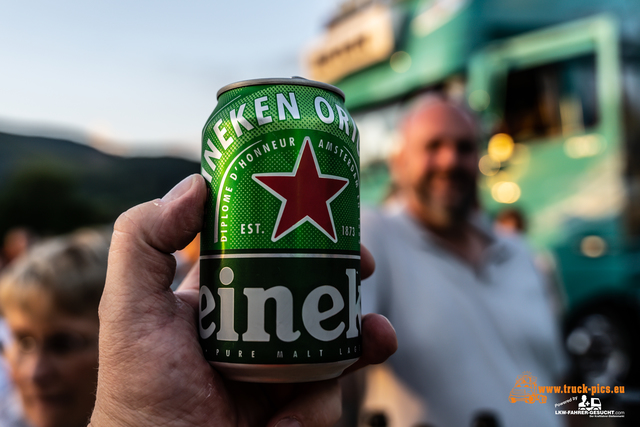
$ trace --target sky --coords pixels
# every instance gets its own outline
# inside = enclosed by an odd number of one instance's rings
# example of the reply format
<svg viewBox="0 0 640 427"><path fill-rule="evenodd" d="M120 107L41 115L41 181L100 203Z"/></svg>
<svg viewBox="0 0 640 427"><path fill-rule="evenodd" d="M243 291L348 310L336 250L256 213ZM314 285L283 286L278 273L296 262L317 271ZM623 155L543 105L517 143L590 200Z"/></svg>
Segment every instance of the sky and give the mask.
<svg viewBox="0 0 640 427"><path fill-rule="evenodd" d="M305 75L301 60L304 49L324 31L324 25L338 8L342 0L201 0L55 0L0 0L0 131L28 134L66 136L124 154L172 153L198 158L201 128L216 104L216 92L224 85L243 79Z"/></svg>

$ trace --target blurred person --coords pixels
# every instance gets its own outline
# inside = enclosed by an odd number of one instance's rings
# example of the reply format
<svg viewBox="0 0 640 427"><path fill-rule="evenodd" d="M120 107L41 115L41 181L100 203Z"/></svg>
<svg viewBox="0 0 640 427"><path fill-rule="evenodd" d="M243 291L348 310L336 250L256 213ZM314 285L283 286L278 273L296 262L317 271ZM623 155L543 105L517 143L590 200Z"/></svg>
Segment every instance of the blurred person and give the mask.
<svg viewBox="0 0 640 427"><path fill-rule="evenodd" d="M525 246L517 237L505 238L494 234L489 221L479 212L477 199L478 133L474 119L467 111L438 96L428 95L409 111L401 125L403 139L390 160L390 170L397 189L393 201L379 210L364 210L362 221L362 240L376 258L376 273L363 283L363 312L378 312L388 317L395 326L400 349L389 361L399 379L425 400L427 407L425 423L438 427L467 427L476 422L477 413L491 413L499 426L558 426L563 421L554 414L554 405L533 405L523 402L509 403L509 395L517 376L526 371L534 372L541 386L558 384L564 363L558 328L547 302L542 281Z"/></svg>
<svg viewBox="0 0 640 427"><path fill-rule="evenodd" d="M21 405L17 394L10 379L8 367L5 359L2 355L2 346L7 342L9 335L8 329L4 320L0 319L0 426L5 427L27 427L22 416Z"/></svg>
<svg viewBox="0 0 640 427"><path fill-rule="evenodd" d="M3 246L0 255L0 270L1 270L8 265L15 259L27 252L29 248L36 240L33 232L26 228L22 227L16 227L9 230L5 235L3 242Z"/></svg>
<svg viewBox="0 0 640 427"><path fill-rule="evenodd" d="M225 380L206 360L200 347L197 327L199 308L199 274L197 264L174 293L170 288L177 264L172 254L188 245L201 229L208 190L202 176L194 175L185 179L162 198L136 206L120 216L115 225L111 245L106 283L100 306L99 368L95 407L91 419L90 427L149 426L170 425L176 427L209 426L315 427L334 425L340 414L340 391L337 380L295 384L253 384ZM372 363L381 363L396 350L397 343L393 327L384 317L373 314L362 317L361 331L363 339L362 356L348 371L353 371ZM367 277L373 271L373 259L367 251L362 250L362 276Z"/></svg>
<svg viewBox="0 0 640 427"><path fill-rule="evenodd" d="M559 322L565 312L567 303L566 298L559 276L554 256L549 250L539 249L533 256L533 262L536 267L544 279L544 284L545 294L554 316ZM495 218L494 223L494 229L495 233L507 238L512 237L524 237L527 230L527 222L523 213L518 208L508 208L500 211Z"/></svg>
<svg viewBox="0 0 640 427"><path fill-rule="evenodd" d="M497 233L507 235L523 235L526 231L526 220L523 214L520 210L513 208L508 208L499 212L494 221L494 228Z"/></svg>
<svg viewBox="0 0 640 427"><path fill-rule="evenodd" d="M93 230L83 230L69 235L50 239L36 245L24 256L15 260L0 276L0 308L8 326L9 334L4 351L10 374L19 396L24 418L28 425L35 427L85 427L94 405L98 362L98 307L106 276L109 234Z"/></svg>

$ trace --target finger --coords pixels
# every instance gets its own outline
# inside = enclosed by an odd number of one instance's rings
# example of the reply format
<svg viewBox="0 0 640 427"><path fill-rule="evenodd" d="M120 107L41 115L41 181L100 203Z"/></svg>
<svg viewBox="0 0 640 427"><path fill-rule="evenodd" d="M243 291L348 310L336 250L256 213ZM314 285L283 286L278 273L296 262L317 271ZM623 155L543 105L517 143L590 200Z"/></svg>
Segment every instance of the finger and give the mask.
<svg viewBox="0 0 640 427"><path fill-rule="evenodd" d="M387 318L381 315L371 313L362 317L362 354L358 361L345 370L344 375L372 364L378 364L384 362L397 350L398 344L395 330Z"/></svg>
<svg viewBox="0 0 640 427"><path fill-rule="evenodd" d="M168 290L175 271L175 260L171 254L189 243L201 228L206 197L206 188L203 178L198 174L186 178L172 189L165 197L139 205L122 214L115 223L109 258L109 265L103 299L107 306L111 298L119 298L119 303L130 302L137 302L141 297Z"/></svg>
<svg viewBox="0 0 640 427"><path fill-rule="evenodd" d="M371 275L374 271L375 267L375 261L371 253L365 246L361 244L361 271L362 279L365 279Z"/></svg>
<svg viewBox="0 0 640 427"><path fill-rule="evenodd" d="M341 390L337 379L304 384L300 384L296 389L296 397L275 414L267 424L268 427L294 427L298 426L311 427L326 427L333 426L339 419L342 411Z"/></svg>

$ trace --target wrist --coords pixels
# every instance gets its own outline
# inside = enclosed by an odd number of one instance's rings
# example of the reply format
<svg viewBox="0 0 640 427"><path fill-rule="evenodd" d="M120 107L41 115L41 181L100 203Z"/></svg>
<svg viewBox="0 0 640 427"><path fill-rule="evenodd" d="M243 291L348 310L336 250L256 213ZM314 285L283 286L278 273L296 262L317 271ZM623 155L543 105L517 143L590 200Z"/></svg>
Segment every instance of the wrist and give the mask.
<svg viewBox="0 0 640 427"><path fill-rule="evenodd" d="M98 402L96 402L96 406L92 414L87 427L143 427L145 426L132 420L127 420L126 413L125 411L103 411L98 406Z"/></svg>

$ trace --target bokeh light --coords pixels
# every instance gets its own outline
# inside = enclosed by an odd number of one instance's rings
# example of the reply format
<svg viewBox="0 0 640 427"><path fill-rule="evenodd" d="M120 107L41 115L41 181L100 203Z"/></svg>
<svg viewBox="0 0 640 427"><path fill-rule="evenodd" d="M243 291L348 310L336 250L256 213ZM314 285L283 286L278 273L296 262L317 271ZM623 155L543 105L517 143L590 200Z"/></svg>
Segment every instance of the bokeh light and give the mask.
<svg viewBox="0 0 640 427"><path fill-rule="evenodd" d="M493 176L497 174L500 168L500 162L495 160L489 155L485 155L480 158L479 163L479 169L482 174L486 176Z"/></svg>
<svg viewBox="0 0 640 427"><path fill-rule="evenodd" d="M412 62L411 56L407 53L403 51L397 51L391 56L390 61L390 65L393 70L398 73L405 73L410 69Z"/></svg>
<svg viewBox="0 0 640 427"><path fill-rule="evenodd" d="M490 95L486 91L482 90L475 90L469 95L468 102L470 107L474 110L479 112L487 109L490 103Z"/></svg>
<svg viewBox="0 0 640 427"><path fill-rule="evenodd" d="M606 141L601 135L595 134L590 135L576 136L567 139L564 144L564 150L566 155L571 158L581 158L594 156L604 151L606 145Z"/></svg>
<svg viewBox="0 0 640 427"><path fill-rule="evenodd" d="M510 158L514 150L514 142L511 136L507 134L503 133L499 133L492 136L489 142L488 147L488 155L496 161L500 162L504 162Z"/></svg>
<svg viewBox="0 0 640 427"><path fill-rule="evenodd" d="M592 258L597 258L602 256L606 253L607 249L607 243L602 237L594 235L584 237L581 241L580 246L581 253L586 256Z"/></svg>
<svg viewBox="0 0 640 427"><path fill-rule="evenodd" d="M492 196L497 202L502 203L508 204L515 203L519 199L521 195L521 190L517 183L506 181L500 181L492 186L491 191Z"/></svg>

